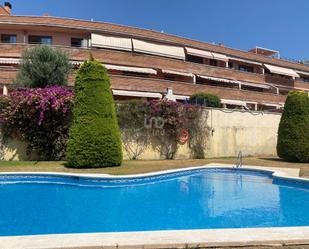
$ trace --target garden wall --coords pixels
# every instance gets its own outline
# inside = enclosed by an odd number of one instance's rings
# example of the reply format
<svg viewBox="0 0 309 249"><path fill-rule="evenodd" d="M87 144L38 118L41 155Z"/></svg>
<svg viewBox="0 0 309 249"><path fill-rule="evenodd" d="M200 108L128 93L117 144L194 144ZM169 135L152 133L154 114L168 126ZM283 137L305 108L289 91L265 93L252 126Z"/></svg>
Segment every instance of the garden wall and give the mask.
<svg viewBox="0 0 309 249"><path fill-rule="evenodd" d="M209 113L207 122L213 131L209 138L206 155L208 157L235 157L240 149L245 156L276 156L277 131L281 116L281 114L275 113L251 112L248 111L215 109L208 109ZM190 158L190 151L187 145L182 145L175 157L179 159ZM160 159L160 154L150 148L141 156L141 159Z"/></svg>
<svg viewBox="0 0 309 249"><path fill-rule="evenodd" d="M207 122L213 131L209 138L208 146L206 155L209 157L234 157L240 149L246 156L276 156L277 131L281 116L280 114L274 113L252 112L236 110L216 109L208 109L209 114L208 117ZM25 144L15 141L10 141L4 150L4 160L23 160L34 159L34 155L30 159L25 152ZM160 159L160 154L151 148L148 148L139 159ZM187 144L180 146L176 158L181 159L190 158L190 151Z"/></svg>

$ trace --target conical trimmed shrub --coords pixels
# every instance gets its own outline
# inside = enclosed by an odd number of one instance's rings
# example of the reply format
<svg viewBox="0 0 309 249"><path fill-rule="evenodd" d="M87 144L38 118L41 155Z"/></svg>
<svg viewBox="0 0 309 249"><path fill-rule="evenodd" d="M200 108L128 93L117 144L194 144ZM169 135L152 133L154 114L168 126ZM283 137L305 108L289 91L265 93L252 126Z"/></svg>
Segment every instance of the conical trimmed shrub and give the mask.
<svg viewBox="0 0 309 249"><path fill-rule="evenodd" d="M291 91L288 95L285 105L284 111L282 115L278 130L277 153L279 157L283 159L288 161L299 162L309 162L309 98L307 93L302 91Z"/></svg>
<svg viewBox="0 0 309 249"><path fill-rule="evenodd" d="M114 102L110 85L110 81L106 71L102 64L92 59L84 63L79 70L76 77L75 86L75 95L73 113L73 122L70 130L67 151L67 166L70 167L80 168L118 166L122 164L122 150L120 137L120 133L116 116Z"/></svg>

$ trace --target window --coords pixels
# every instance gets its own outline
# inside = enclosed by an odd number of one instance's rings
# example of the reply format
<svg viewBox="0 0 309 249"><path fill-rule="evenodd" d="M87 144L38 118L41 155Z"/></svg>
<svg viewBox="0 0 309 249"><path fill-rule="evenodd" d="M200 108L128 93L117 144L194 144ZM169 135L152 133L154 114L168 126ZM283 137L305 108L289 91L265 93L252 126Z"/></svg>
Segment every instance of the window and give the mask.
<svg viewBox="0 0 309 249"><path fill-rule="evenodd" d="M249 66L241 65L239 65L239 70L243 72L253 72L253 67Z"/></svg>
<svg viewBox="0 0 309 249"><path fill-rule="evenodd" d="M16 43L17 41L17 36L15 35L6 34L2 34L1 37L1 42L4 43Z"/></svg>
<svg viewBox="0 0 309 249"><path fill-rule="evenodd" d="M233 68L233 63L232 62L228 62L228 68Z"/></svg>
<svg viewBox="0 0 309 249"><path fill-rule="evenodd" d="M201 57L190 55L186 55L186 61L192 62L196 63L203 64L203 58Z"/></svg>
<svg viewBox="0 0 309 249"><path fill-rule="evenodd" d="M261 88L250 86L242 85L241 88L243 90L252 91L259 92L263 92L265 91Z"/></svg>
<svg viewBox="0 0 309 249"><path fill-rule="evenodd" d="M122 71L122 75L126 76L137 77L149 77L149 74L145 73L132 72L126 71Z"/></svg>
<svg viewBox="0 0 309 249"><path fill-rule="evenodd" d="M309 82L309 77L305 77L303 76L299 79L304 82Z"/></svg>
<svg viewBox="0 0 309 249"><path fill-rule="evenodd" d="M164 76L165 81L166 80L175 81L176 79L176 77L174 75L166 74Z"/></svg>
<svg viewBox="0 0 309 249"><path fill-rule="evenodd" d="M28 39L28 43L31 44L40 44L51 45L52 43L52 37L50 36L29 36Z"/></svg>
<svg viewBox="0 0 309 249"><path fill-rule="evenodd" d="M74 47L82 47L83 45L83 39L81 38L71 38L71 46Z"/></svg>
<svg viewBox="0 0 309 249"><path fill-rule="evenodd" d="M210 58L209 63L211 66L217 66L217 60L211 59Z"/></svg>

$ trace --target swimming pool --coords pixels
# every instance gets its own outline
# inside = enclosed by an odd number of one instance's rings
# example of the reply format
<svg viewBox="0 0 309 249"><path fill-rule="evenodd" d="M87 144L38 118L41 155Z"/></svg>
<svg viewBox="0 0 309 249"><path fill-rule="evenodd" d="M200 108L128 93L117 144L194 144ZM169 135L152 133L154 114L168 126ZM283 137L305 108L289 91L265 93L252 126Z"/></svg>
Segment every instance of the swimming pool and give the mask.
<svg viewBox="0 0 309 249"><path fill-rule="evenodd" d="M198 229L227 228L289 227L294 226L309 226L309 184L305 182L286 180L272 177L271 173L248 170L238 170L218 168L191 170L153 176L133 178L115 178L111 179L53 175L24 174L20 175L0 175L0 236L50 234L138 231Z"/></svg>

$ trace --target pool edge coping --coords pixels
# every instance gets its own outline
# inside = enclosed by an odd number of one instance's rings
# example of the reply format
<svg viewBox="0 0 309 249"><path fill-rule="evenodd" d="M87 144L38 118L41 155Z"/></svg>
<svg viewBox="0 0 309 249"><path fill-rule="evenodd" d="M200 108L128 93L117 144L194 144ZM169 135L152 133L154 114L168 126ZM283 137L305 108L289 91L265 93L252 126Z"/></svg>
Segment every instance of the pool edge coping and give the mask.
<svg viewBox="0 0 309 249"><path fill-rule="evenodd" d="M0 236L0 248L15 249L29 248L33 249L68 248L118 248L130 248L134 249L141 248L187 248L201 246L205 247L224 246L237 246L270 245L277 244L281 245L290 244L309 244L309 226L302 227L285 227L221 229L185 230L174 230L154 231L132 232L94 233L60 234L20 236ZM193 170L212 168L225 168L229 169L235 166L231 164L223 164L211 163L201 166L191 167L159 171L147 173L130 175L90 174L53 172L1 172L0 175L26 175L24 174L38 175L70 176L111 179L120 178L122 179L129 178L147 177ZM303 178L299 177L300 168L287 168L256 166L243 165L241 169L250 170L267 173L271 173L273 177L292 180L309 182L309 178Z"/></svg>
<svg viewBox="0 0 309 249"><path fill-rule="evenodd" d="M119 179L143 178L157 176L167 174L187 171L211 168L216 169L216 168L221 169L235 169L235 165L231 164L217 163L210 163L201 166L197 166L157 171L138 174L120 175L105 174L95 173L77 173L55 172L33 172L29 171L21 172L0 172L0 176L3 175L40 175L63 176L81 177L90 178ZM292 180L295 180L309 182L309 178L299 177L300 169L298 168L289 168L273 167L259 166L247 165L243 165L240 169L249 170L267 173L271 173L273 177L284 178Z"/></svg>

